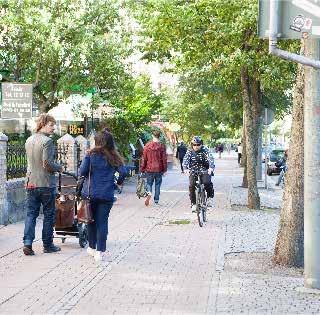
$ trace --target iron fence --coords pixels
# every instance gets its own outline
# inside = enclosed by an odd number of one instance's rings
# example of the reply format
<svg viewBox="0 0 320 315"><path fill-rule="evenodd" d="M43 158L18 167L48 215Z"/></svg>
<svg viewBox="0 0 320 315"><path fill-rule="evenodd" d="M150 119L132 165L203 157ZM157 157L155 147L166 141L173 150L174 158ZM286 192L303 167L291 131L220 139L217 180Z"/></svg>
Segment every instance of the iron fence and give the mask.
<svg viewBox="0 0 320 315"><path fill-rule="evenodd" d="M26 154L25 147L24 143L12 143L8 142L7 146L7 150L6 155L7 153L7 168L6 172L7 180L10 179L25 177L27 170L27 159Z"/></svg>
<svg viewBox="0 0 320 315"><path fill-rule="evenodd" d="M64 171L68 170L67 169L68 163L68 159L67 152L68 154L69 145L65 144L57 144L55 147L55 162L56 162L62 165Z"/></svg>
<svg viewBox="0 0 320 315"><path fill-rule="evenodd" d="M27 159L25 147L25 143L12 143L8 142L6 155L7 161L7 170L6 172L7 180L12 179L18 178L22 178L26 176L27 168ZM59 144L55 146L55 161L63 166L63 170L67 171L68 163L68 154L69 145L63 144ZM81 150L80 145L77 144L76 149L76 164L78 169L81 163Z"/></svg>

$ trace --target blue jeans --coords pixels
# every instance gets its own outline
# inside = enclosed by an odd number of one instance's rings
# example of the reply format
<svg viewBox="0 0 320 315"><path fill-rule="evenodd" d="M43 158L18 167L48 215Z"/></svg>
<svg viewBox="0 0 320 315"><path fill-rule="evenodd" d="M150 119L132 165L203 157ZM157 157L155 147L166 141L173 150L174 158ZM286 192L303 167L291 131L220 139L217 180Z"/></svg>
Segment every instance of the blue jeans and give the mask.
<svg viewBox="0 0 320 315"><path fill-rule="evenodd" d="M91 205L93 214L94 222L89 224L88 225L88 233L89 247L98 251L105 252L106 250L106 243L108 232L108 222L109 214L113 204L113 202L109 202L97 201L91 200Z"/></svg>
<svg viewBox="0 0 320 315"><path fill-rule="evenodd" d="M31 246L35 238L35 232L36 220L39 215L40 207L42 204L44 217L43 223L42 236L43 246L46 247L50 246L53 242L53 229L55 222L55 204L56 192L55 188L50 188L45 187L41 188L27 189L27 213L25 221L24 235L23 240L25 245Z"/></svg>
<svg viewBox="0 0 320 315"><path fill-rule="evenodd" d="M162 173L158 172L153 172L155 173L148 172L147 174L146 172L147 184L147 188L148 192L152 193L152 190L153 182L155 182L155 190L154 199L155 201L159 201L160 193L160 189L162 181Z"/></svg>

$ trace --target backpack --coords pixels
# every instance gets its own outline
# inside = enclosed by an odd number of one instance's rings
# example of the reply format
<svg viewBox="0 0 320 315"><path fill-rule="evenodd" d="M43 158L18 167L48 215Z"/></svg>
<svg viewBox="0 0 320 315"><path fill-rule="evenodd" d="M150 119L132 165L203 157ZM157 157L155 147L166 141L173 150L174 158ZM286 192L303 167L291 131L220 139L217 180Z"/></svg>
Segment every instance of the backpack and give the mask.
<svg viewBox="0 0 320 315"><path fill-rule="evenodd" d="M138 178L136 189L136 193L139 199L143 197L146 197L147 195L146 183L146 179L143 177L139 175Z"/></svg>

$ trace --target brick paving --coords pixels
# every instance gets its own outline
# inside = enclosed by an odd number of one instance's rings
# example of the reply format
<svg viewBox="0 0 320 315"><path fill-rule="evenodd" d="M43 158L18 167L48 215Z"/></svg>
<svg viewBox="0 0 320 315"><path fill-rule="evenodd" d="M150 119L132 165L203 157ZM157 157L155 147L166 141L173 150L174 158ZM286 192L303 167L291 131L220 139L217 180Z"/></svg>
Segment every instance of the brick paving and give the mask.
<svg viewBox="0 0 320 315"><path fill-rule="evenodd" d="M276 270L268 264L276 235L279 216L279 211L231 211L229 197L235 194L233 190L241 179L242 169L238 168L235 155L227 155L223 159L216 159L217 168L214 183L216 195L214 209L208 213L208 221L202 229L198 226L195 214L190 213L187 189L188 178L173 169L164 179L159 205L144 206L143 201L136 198L133 179L128 183L111 212L110 220L107 261L99 265L80 248L75 238L68 238L58 254L41 254L41 240L35 243L36 257L25 257L21 250L23 222L0 228L0 314L227 314L277 314L292 313L305 314L320 313L320 304L318 296L298 293L294 287L303 285L303 279L300 271ZM174 224L182 220L190 220L190 224ZM37 233L38 239L42 228L39 221ZM61 244L58 238L55 243Z"/></svg>

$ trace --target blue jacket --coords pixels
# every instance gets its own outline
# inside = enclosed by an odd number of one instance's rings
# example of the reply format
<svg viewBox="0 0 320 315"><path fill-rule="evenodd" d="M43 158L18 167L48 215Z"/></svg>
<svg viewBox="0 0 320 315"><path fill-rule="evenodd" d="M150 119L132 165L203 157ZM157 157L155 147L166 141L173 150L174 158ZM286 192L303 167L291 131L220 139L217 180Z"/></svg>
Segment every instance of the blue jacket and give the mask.
<svg viewBox="0 0 320 315"><path fill-rule="evenodd" d="M126 168L122 166L118 168L113 167L108 163L106 159L102 154L95 153L90 155L86 155L83 160L80 167L80 176L86 176L81 193L81 197L88 198L88 177L89 173L90 163L91 161L90 190L90 198L94 200L101 201L113 201L114 197L114 190L115 186L114 179L115 172L118 171L120 175L118 179L117 184L121 185L123 182L126 175Z"/></svg>

